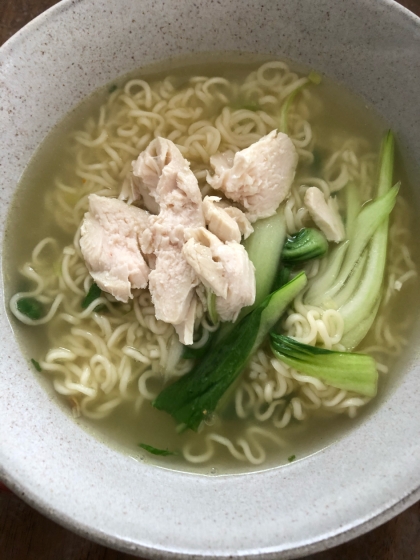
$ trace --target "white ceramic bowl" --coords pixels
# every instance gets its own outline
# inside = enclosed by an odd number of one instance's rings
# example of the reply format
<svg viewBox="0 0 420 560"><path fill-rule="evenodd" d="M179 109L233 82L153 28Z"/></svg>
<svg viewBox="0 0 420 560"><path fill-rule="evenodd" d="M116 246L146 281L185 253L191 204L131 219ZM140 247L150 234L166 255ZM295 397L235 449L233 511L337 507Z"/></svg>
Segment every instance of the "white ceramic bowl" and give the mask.
<svg viewBox="0 0 420 560"><path fill-rule="evenodd" d="M214 477L179 473L139 463L97 442L73 423L41 386L16 342L2 302L0 330L0 476L24 499L63 525L104 544L149 557L263 557L290 558L338 544L382 523L420 498L420 363L412 345L398 365L396 380L380 407L337 443L312 456L282 468L252 474ZM304 63L342 82L374 105L395 131L412 177L417 173L414 156L420 153L420 114L417 95L420 90L420 20L390 0L205 0L66 0L27 25L0 50L0 168L2 237L8 206L20 176L37 146L51 128L86 95L115 77L151 62L186 53L224 50L263 53ZM420 189L414 195L418 202Z"/></svg>

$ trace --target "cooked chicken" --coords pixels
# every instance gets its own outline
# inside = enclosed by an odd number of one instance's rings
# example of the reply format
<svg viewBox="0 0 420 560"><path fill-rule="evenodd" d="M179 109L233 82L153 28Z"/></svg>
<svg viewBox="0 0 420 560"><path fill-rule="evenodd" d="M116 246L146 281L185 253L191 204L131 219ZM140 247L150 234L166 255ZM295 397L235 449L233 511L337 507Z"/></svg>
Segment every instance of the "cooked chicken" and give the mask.
<svg viewBox="0 0 420 560"><path fill-rule="evenodd" d="M113 295L117 300L126 302L133 297L130 289L147 287L149 269L140 251L139 238L147 225L149 215L146 211L130 206L118 200L92 194L89 197L89 211L85 215L81 229L80 247L90 274L101 289Z"/></svg>
<svg viewBox="0 0 420 560"><path fill-rule="evenodd" d="M183 253L186 259L198 276L202 283L216 294L216 309L222 321L235 321L242 307L252 305L255 299L255 274L253 266L244 247L235 241L229 241L222 243L219 238L203 227L196 230L190 230L185 234L190 237L184 246Z"/></svg>
<svg viewBox="0 0 420 560"><path fill-rule="evenodd" d="M198 284L199 280L194 271L182 255L182 251L170 249L159 251L156 260L156 268L150 271L149 278L149 288L153 299L157 319L176 325L183 323L187 318L192 300L196 297L194 289Z"/></svg>
<svg viewBox="0 0 420 560"><path fill-rule="evenodd" d="M213 188L222 190L228 198L240 203L247 211L247 217L252 223L258 219L274 215L279 205L288 196L293 181L298 160L297 152L291 140L287 135L274 130L247 148L238 152L232 157L232 153L218 154L210 158L210 162L214 170L214 176L207 176L207 181Z"/></svg>
<svg viewBox="0 0 420 560"><path fill-rule="evenodd" d="M148 255L154 255L150 262L154 261L154 267L149 276L149 287L154 305L157 319L174 325L182 343L192 344L195 315L197 304L197 297L195 290L199 283L198 277L183 256L182 249L185 241L184 232L186 228L193 230L205 225L203 213L201 193L196 179L189 167L188 161L184 159L177 147L169 140L157 138L147 148L133 165L133 172L144 190L159 206L159 215L150 216L148 227L144 230L141 240L142 251Z"/></svg>
<svg viewBox="0 0 420 560"><path fill-rule="evenodd" d="M316 225L321 229L329 241L340 242L345 238L345 230L342 220L338 211L337 202L335 198L329 197L327 202L321 190L316 187L311 187L307 189L304 198L304 203Z"/></svg>
<svg viewBox="0 0 420 560"><path fill-rule="evenodd" d="M235 241L240 243L242 235L246 238L253 232L253 228L243 212L237 208L223 204L220 197L210 196L206 196L203 201L203 207L204 217L209 230L214 234L222 241Z"/></svg>
<svg viewBox="0 0 420 560"><path fill-rule="evenodd" d="M182 169L186 164L189 169L189 164L183 157L181 153L174 143L168 140L158 137L150 143L147 147L132 164L133 171L125 180L121 191L120 198L127 201L130 204L140 199L152 213L157 214L159 211L159 195L157 191L157 187L164 167L170 163L175 163L178 169Z"/></svg>

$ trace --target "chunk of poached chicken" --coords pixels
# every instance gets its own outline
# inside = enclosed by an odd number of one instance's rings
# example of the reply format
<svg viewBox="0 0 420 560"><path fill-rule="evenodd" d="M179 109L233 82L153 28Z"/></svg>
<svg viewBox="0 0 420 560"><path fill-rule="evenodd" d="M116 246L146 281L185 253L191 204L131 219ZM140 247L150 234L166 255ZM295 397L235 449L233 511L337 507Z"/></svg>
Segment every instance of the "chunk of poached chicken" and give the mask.
<svg viewBox="0 0 420 560"><path fill-rule="evenodd" d="M222 203L220 197L210 196L206 196L203 201L203 207L204 217L209 230L223 242L230 241L235 241L240 243L242 235L246 239L253 231L251 224L243 212L239 209Z"/></svg>
<svg viewBox="0 0 420 560"><path fill-rule="evenodd" d="M184 233L186 229L194 230L205 225L202 204L202 199L196 178L190 169L189 165L173 142L157 137L133 164L133 173L144 192L160 206L158 215L150 216L148 226L144 231L141 240L142 252L147 255L154 255L154 267L149 276L149 287L155 308L156 318L175 326L182 343L192 344L195 319L198 311L196 288L199 284L199 279L185 259L182 251L185 241ZM138 195L134 191L133 198Z"/></svg>
<svg viewBox="0 0 420 560"><path fill-rule="evenodd" d="M224 244L212 233L203 227L196 230L190 230L187 234L189 238L183 249L183 253L187 261L192 267L203 284L214 292L216 296L216 309L222 321L235 321L242 307L252 305L255 299L255 270L244 247L235 241L228 241Z"/></svg>
<svg viewBox="0 0 420 560"><path fill-rule="evenodd" d="M211 156L210 162L214 170L214 176L207 176L207 181L213 188L222 190L227 198L239 203L247 210L247 216L251 223L261 218L273 216L279 205L289 194L294 177L298 161L298 156L293 143L287 135L274 130L247 148L238 152L232 157L232 152Z"/></svg>
<svg viewBox="0 0 420 560"><path fill-rule="evenodd" d="M121 199L125 200L130 204L139 200L142 200L148 210L155 214L159 214L159 199L158 184L163 170L165 166L171 163L179 169L189 165L173 142L159 137L149 143L147 147L132 164L132 172L127 178L123 185L120 195Z"/></svg>
<svg viewBox="0 0 420 560"><path fill-rule="evenodd" d="M345 230L342 220L338 211L337 202L335 198L329 197L327 202L322 191L316 187L311 187L307 189L304 198L304 203L308 210L314 222L325 235L328 240L338 243L345 238Z"/></svg>
<svg viewBox="0 0 420 560"><path fill-rule="evenodd" d="M119 200L91 194L89 198L89 211L85 214L81 229L80 247L88 269L93 279L101 289L111 294L119 301L126 302L133 297L131 290L137 288L145 288L148 281L149 268L146 263L140 250L139 239L147 225L149 215L146 211L130 206Z"/></svg>

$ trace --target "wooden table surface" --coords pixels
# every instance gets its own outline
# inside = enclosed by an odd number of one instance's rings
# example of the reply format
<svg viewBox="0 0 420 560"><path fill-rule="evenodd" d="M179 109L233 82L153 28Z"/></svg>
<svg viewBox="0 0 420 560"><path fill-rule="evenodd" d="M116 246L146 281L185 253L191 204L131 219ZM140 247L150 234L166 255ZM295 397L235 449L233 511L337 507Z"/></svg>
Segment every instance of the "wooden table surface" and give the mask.
<svg viewBox="0 0 420 560"><path fill-rule="evenodd" d="M80 537L63 528L37 512L16 496L0 485L0 560L127 560L134 557L101 546ZM384 525L369 533L350 542L330 550L307 557L306 560L420 560L420 501L412 507ZM0 45L33 18L54 4L58 0L0 0ZM420 0L400 0L402 4L420 16Z"/></svg>

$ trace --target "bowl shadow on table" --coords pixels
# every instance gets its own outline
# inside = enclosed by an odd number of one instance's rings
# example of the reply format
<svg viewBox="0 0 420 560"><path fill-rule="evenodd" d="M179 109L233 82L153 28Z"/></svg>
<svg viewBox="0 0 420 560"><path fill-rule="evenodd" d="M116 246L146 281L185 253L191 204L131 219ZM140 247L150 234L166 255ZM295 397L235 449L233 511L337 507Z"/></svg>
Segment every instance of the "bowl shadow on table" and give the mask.
<svg viewBox="0 0 420 560"><path fill-rule="evenodd" d="M10 492L0 491L0 560L128 560L136 557L103 547L68 531L39 513ZM365 535L345 544L326 551L305 557L306 560L415 560L420 558L420 501L397 517Z"/></svg>

